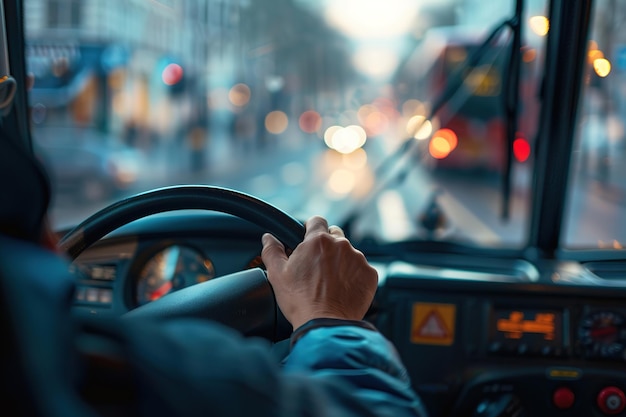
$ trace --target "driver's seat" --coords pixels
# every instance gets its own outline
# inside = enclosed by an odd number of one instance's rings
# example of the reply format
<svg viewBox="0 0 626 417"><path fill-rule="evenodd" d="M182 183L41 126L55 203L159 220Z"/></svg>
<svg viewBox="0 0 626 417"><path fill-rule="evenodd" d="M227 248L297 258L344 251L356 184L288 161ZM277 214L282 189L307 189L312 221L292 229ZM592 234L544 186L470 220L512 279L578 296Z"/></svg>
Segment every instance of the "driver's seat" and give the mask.
<svg viewBox="0 0 626 417"><path fill-rule="evenodd" d="M29 152L11 138L6 135L0 125L0 229L0 331L2 335L0 358L0 395L3 410L13 410L11 415L30 416L87 416L91 414L82 404L74 383L77 367L77 356L73 354L72 322L69 315L70 301L73 294L73 284L67 269L67 263L55 253L44 248L39 244L43 227L43 218L49 202L49 188L44 172Z"/></svg>
<svg viewBox="0 0 626 417"><path fill-rule="evenodd" d="M73 294L73 283L68 273L67 263L55 254L34 244L5 236L0 236L0 330L3 336L0 358L0 375L3 409L15 411L13 415L36 416L87 416L91 413L83 406L76 385L78 370L77 356L74 352L74 330L69 312L71 298Z"/></svg>

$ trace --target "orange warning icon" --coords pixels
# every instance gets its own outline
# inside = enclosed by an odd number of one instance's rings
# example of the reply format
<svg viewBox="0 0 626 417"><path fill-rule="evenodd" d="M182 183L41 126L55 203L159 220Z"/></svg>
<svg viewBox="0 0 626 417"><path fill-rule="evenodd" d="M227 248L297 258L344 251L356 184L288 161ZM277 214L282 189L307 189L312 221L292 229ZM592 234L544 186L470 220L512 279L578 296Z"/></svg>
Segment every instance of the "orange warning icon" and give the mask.
<svg viewBox="0 0 626 417"><path fill-rule="evenodd" d="M417 344L443 345L445 346L452 345L454 340L456 304L413 303L411 334L411 342Z"/></svg>

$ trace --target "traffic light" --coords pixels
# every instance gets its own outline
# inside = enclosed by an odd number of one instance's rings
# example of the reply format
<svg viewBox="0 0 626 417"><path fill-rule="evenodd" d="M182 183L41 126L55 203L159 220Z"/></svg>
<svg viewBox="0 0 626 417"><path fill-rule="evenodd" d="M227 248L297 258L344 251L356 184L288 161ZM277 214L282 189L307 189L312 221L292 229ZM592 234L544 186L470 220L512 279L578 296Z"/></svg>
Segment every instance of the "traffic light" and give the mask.
<svg viewBox="0 0 626 417"><path fill-rule="evenodd" d="M182 93L185 89L185 77L183 68L179 64L175 63L168 63L163 70L161 76L163 82L168 88L169 92L173 95L178 95Z"/></svg>

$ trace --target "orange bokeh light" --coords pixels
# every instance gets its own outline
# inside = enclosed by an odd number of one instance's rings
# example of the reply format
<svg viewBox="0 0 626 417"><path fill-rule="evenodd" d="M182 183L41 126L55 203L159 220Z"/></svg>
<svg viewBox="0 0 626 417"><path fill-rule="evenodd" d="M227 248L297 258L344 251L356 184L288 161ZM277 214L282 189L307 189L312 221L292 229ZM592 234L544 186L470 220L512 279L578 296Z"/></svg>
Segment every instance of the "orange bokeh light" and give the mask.
<svg viewBox="0 0 626 417"><path fill-rule="evenodd" d="M429 151L432 157L436 159L443 159L447 157L450 153L451 149L450 145L446 139L440 136L437 136L432 138L429 144Z"/></svg>
<svg viewBox="0 0 626 417"><path fill-rule="evenodd" d="M438 138L442 138L448 143L449 147L449 152L451 152L457 147L458 143L458 138L456 134L453 130L447 128L443 128L436 131L433 136L433 139Z"/></svg>
<svg viewBox="0 0 626 417"><path fill-rule="evenodd" d="M595 59L593 62L593 67L597 75L602 78L608 76L611 71L611 66L610 61L604 58L598 58L600 59Z"/></svg>
<svg viewBox="0 0 626 417"><path fill-rule="evenodd" d="M431 140L429 144L429 151L432 157L438 159L444 159L457 147L458 143L458 138L456 134L453 130L447 128L443 128L436 131L433 135Z"/></svg>
<svg viewBox="0 0 626 417"><path fill-rule="evenodd" d="M234 106L238 107L242 107L248 104L250 100L251 96L251 90L246 84L240 83L233 86L229 91L228 96L229 100Z"/></svg>
<svg viewBox="0 0 626 417"><path fill-rule="evenodd" d="M273 111L268 113L265 119L265 126L267 131L273 134L278 134L282 133L287 129L288 125L288 117L284 112L280 111Z"/></svg>

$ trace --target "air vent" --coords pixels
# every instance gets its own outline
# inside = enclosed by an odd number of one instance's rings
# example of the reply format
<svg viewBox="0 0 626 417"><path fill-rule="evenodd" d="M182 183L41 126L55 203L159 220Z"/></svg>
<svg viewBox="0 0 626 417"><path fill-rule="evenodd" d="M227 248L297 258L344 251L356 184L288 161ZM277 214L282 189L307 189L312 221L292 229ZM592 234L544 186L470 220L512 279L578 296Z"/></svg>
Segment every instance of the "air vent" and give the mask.
<svg viewBox="0 0 626 417"><path fill-rule="evenodd" d="M582 264L587 270L595 275L600 278L608 280L622 280L626 281L626 261L595 261Z"/></svg>
<svg viewBox="0 0 626 417"><path fill-rule="evenodd" d="M390 267L388 272L390 276L432 279L442 279L472 281L520 283L537 281L539 277L539 273L533 265L523 260L506 261L500 260L491 260L480 267L475 264L459 262L459 259L455 259L456 263L449 259L449 262L438 264L412 264L400 261L393 262Z"/></svg>

